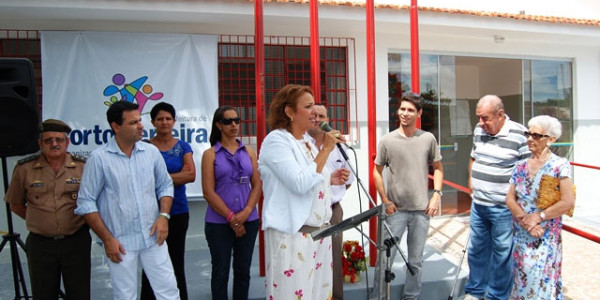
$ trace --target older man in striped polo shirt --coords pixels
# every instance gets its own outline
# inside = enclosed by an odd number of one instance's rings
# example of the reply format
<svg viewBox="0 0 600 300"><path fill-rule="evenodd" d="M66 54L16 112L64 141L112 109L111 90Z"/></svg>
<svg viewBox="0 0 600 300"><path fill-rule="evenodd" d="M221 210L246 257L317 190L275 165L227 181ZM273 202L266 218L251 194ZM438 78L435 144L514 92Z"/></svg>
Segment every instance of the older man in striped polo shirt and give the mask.
<svg viewBox="0 0 600 300"><path fill-rule="evenodd" d="M470 218L471 226L470 243L468 251L468 260L470 272L469 279L465 286L466 299L508 299L512 288L512 273L511 264L512 242L512 216L505 203L505 199L509 186L509 180L515 163L530 156L524 133L527 129L522 125L513 121L505 114L502 101L498 96L488 95L480 99L476 108L476 114L479 121L474 131L473 145L469 170L470 175L469 186L472 190L472 202Z"/></svg>

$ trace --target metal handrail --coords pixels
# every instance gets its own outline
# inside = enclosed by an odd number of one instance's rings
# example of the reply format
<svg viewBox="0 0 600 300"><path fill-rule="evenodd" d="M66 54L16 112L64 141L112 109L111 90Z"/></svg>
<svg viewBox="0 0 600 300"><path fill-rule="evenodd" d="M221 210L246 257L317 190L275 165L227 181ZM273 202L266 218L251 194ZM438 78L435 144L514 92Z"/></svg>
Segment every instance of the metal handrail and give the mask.
<svg viewBox="0 0 600 300"><path fill-rule="evenodd" d="M597 243L600 244L600 237L590 233L573 227L565 224L563 224L563 230L564 230ZM472 193L472 190L468 188L455 183L444 179L442 183L457 190L470 194ZM596 166L578 163L574 162L569 163L574 166L578 166L593 169L600 170L600 166ZM434 177L430 174L428 177L431 179Z"/></svg>

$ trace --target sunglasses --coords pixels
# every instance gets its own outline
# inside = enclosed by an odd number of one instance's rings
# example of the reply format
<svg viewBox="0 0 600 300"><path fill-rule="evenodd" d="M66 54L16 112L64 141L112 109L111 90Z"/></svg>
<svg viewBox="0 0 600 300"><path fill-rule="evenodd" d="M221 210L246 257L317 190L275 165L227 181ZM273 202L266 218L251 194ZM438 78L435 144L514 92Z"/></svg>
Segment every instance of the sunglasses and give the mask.
<svg viewBox="0 0 600 300"><path fill-rule="evenodd" d="M238 116L237 118L222 118L218 121L222 124L225 125L230 125L234 122L239 125L241 120Z"/></svg>
<svg viewBox="0 0 600 300"><path fill-rule="evenodd" d="M531 137L535 140L538 140L542 138L546 138L550 137L549 135L534 133L527 131L523 133L527 138Z"/></svg>
<svg viewBox="0 0 600 300"><path fill-rule="evenodd" d="M58 144L61 144L65 142L66 140L66 138L56 137L58 138L47 138L42 140L43 143L47 145L52 145L54 141L55 142Z"/></svg>

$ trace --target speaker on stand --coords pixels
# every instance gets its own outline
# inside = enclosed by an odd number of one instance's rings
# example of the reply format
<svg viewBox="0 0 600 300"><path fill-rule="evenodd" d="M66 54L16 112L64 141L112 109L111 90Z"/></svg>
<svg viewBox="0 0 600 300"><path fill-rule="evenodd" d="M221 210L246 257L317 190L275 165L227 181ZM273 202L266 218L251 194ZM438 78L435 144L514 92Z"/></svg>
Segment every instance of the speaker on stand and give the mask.
<svg viewBox="0 0 600 300"><path fill-rule="evenodd" d="M40 125L33 64L30 60L21 58L0 58L0 142L0 156L2 160L3 179L5 195L8 189L8 179L6 158L10 156L29 154L38 151L39 147L37 141L40 130ZM8 233L3 235L0 247L0 253L6 244L10 245L15 299L26 299L30 298L28 294L17 246L21 247L25 252L25 245L21 239L19 234L14 232L10 205L6 202L6 209L8 228Z"/></svg>

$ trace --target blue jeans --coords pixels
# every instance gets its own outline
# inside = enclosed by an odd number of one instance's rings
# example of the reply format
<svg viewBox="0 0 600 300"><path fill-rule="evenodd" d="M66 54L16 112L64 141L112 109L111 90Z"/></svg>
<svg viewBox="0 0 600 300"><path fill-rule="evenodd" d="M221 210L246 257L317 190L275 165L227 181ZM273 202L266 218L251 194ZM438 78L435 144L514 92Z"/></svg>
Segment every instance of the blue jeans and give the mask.
<svg viewBox="0 0 600 300"><path fill-rule="evenodd" d="M248 299L248 293L250 281L250 270L254 248L259 226L259 220L244 223L246 234L240 238L236 238L234 232L228 224L205 223L205 233L211 256L212 271L211 276L211 287L212 299L217 300L228 299L228 282L231 263L232 251L233 253L233 269L234 273L233 282L233 300Z"/></svg>
<svg viewBox="0 0 600 300"><path fill-rule="evenodd" d="M477 297L487 297L487 299L509 299L513 282L512 264L511 257L513 246L512 226L513 220L510 210L504 206L486 206L472 203L470 217L470 242L468 250L468 262L470 271L469 278L464 288L465 292Z"/></svg>
<svg viewBox="0 0 600 300"><path fill-rule="evenodd" d="M407 267L406 271L406 280L402 294L402 299L418 299L421 291L421 271L423 264L423 256L429 225L430 217L425 215L424 211L398 211L385 219L393 235L401 239L405 231L407 231L407 258L408 264L412 266L415 274L411 275ZM375 273L374 286L373 291L377 294L379 278L385 276L385 271L386 265L379 265L386 262L385 257L379 257ZM395 248L391 252L390 259L393 263L397 252ZM384 232L384 240L390 237L386 229Z"/></svg>

